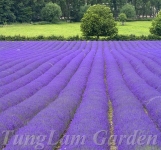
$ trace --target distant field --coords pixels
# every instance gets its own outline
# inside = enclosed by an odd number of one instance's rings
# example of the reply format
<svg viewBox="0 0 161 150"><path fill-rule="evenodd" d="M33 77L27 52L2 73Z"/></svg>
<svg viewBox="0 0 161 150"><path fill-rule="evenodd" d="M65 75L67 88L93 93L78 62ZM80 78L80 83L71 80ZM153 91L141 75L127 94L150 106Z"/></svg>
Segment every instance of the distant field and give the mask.
<svg viewBox="0 0 161 150"><path fill-rule="evenodd" d="M46 36L53 35L61 35L66 37L71 36L77 35L81 35L80 27L80 23L61 23L59 24L53 24L41 25L23 24L16 24L0 27L0 34L3 35L12 36L16 35L33 36L42 35ZM119 30L119 34L123 34L126 35L130 34L141 35L148 35L149 33L149 27L151 26L151 22L149 21L139 21L137 22L128 22L123 26L118 23L117 24Z"/></svg>
<svg viewBox="0 0 161 150"><path fill-rule="evenodd" d="M152 22L150 21L139 21L135 22L127 22L125 25L125 26L120 25L120 23L118 23L119 34L123 34L127 35L128 34L143 35L148 35L150 34L149 29L151 25Z"/></svg>

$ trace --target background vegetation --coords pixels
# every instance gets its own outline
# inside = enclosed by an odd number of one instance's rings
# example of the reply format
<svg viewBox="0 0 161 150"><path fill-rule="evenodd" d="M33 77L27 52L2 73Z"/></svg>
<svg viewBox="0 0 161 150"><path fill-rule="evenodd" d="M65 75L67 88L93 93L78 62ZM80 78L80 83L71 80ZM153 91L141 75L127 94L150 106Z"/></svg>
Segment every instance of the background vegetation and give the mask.
<svg viewBox="0 0 161 150"><path fill-rule="evenodd" d="M0 0L0 24L4 24L12 22L31 22L44 21L44 19L42 15L41 14L42 9L44 8L47 3L52 2L58 4L61 8L62 12L61 19L63 19L67 21L80 21L81 17L81 11L84 10L82 7L87 5L102 4L109 6L113 13L115 18L116 19L120 13L121 10L124 5L128 3L133 5L135 9L136 13L136 18L139 19L147 18L156 16L156 15L159 11L161 7L161 0Z"/></svg>

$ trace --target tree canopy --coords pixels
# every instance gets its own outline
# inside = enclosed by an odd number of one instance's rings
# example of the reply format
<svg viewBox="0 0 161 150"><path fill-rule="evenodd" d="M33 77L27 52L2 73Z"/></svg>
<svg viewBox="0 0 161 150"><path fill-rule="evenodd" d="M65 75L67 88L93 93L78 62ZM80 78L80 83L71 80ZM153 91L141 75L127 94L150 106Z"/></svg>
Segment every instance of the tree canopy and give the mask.
<svg viewBox="0 0 161 150"><path fill-rule="evenodd" d="M31 22L42 21L44 20L42 16L41 15L41 11L43 7L45 7L46 4L50 2L55 3L61 7L62 13L62 18L66 19L67 20L79 21L82 15L82 8L87 5L103 4L109 7L110 7L115 18L117 18L120 13L122 7L128 3L134 6L136 13L137 18L155 17L158 13L161 8L161 0L1 0L0 3L0 23L9 22Z"/></svg>
<svg viewBox="0 0 161 150"><path fill-rule="evenodd" d="M118 33L118 30L117 30L115 21L113 17L113 15L109 7L104 6L106 5L101 5L100 4L96 5L90 6L86 13L84 15L81 21L82 21L81 26L81 31L82 31L84 36L97 36L99 39L99 36L110 36L114 35Z"/></svg>
<svg viewBox="0 0 161 150"><path fill-rule="evenodd" d="M129 19L134 19L136 16L136 12L134 6L130 4L128 4L124 5L121 9L121 13L123 13L127 15L125 16Z"/></svg>
<svg viewBox="0 0 161 150"><path fill-rule="evenodd" d="M58 22L62 14L62 12L60 6L55 3L50 2L46 4L45 7L43 7L41 12L43 20L50 22L56 23L57 22Z"/></svg>

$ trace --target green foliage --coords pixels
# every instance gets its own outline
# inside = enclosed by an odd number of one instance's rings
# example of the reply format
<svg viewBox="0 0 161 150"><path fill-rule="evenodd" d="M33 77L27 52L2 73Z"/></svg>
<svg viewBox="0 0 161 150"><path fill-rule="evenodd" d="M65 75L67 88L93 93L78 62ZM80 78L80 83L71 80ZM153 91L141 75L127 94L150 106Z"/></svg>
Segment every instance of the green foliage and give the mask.
<svg viewBox="0 0 161 150"><path fill-rule="evenodd" d="M13 3L11 0L0 0L0 24L6 24L8 22L14 22L15 18L16 19L14 14L11 10Z"/></svg>
<svg viewBox="0 0 161 150"><path fill-rule="evenodd" d="M32 16L32 11L31 7L25 7L23 3L22 2L18 4L19 15L18 13L17 17L17 21L20 22L31 22Z"/></svg>
<svg viewBox="0 0 161 150"><path fill-rule="evenodd" d="M161 36L161 11L160 11L157 16L152 22L152 27L150 27L150 33L156 35Z"/></svg>
<svg viewBox="0 0 161 150"><path fill-rule="evenodd" d="M86 12L90 6L91 5L83 5L85 6L81 6L80 9L79 16L79 20L81 20Z"/></svg>
<svg viewBox="0 0 161 150"><path fill-rule="evenodd" d="M122 25L124 25L124 23L127 19L126 14L125 13L121 13L118 18L121 23L122 21Z"/></svg>
<svg viewBox="0 0 161 150"><path fill-rule="evenodd" d="M41 12L42 8L46 5L45 4L44 0L36 0L32 1L34 0L30 1L33 2L29 5L32 7L32 20L33 22L42 21L41 18L42 20L41 16Z"/></svg>
<svg viewBox="0 0 161 150"><path fill-rule="evenodd" d="M43 7L41 12L43 20L48 21L54 23L58 22L62 14L62 12L60 6L55 3L50 2L46 4L45 7Z"/></svg>
<svg viewBox="0 0 161 150"><path fill-rule="evenodd" d="M81 31L82 31L84 36L97 36L98 39L99 37L100 36L110 36L114 35L118 33L118 29L116 28L116 24L112 14L110 8L105 6L106 5L98 5L100 4L96 5L90 6L86 13L85 12L84 16L81 21L82 21L81 26Z"/></svg>
<svg viewBox="0 0 161 150"><path fill-rule="evenodd" d="M113 14L117 20L118 15L122 7L128 2L135 7L137 19L142 20L142 19L149 20L149 16L151 18L155 16L159 11L161 8L161 0L0 0L0 22L2 23L7 22L7 24L11 22L31 22L45 21L41 16L41 11L45 4L51 2L55 3L61 7L62 13L62 18L65 20L69 20L77 22L78 20L79 22L82 17L82 13L83 15L86 10L85 6L86 7L87 5L104 4L108 5L111 9ZM132 21L128 17L128 21Z"/></svg>
<svg viewBox="0 0 161 150"><path fill-rule="evenodd" d="M136 18L136 14L135 7L134 6L130 4L128 4L124 5L121 9L121 13L127 14L126 15L128 19L132 19Z"/></svg>

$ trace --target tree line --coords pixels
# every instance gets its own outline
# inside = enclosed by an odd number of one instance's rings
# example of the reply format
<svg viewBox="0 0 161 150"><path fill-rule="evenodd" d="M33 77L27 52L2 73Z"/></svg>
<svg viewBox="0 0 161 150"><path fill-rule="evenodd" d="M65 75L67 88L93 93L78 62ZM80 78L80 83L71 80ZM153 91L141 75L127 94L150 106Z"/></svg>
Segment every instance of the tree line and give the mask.
<svg viewBox="0 0 161 150"><path fill-rule="evenodd" d="M107 5L111 9L113 14L116 19L120 13L121 8L126 4L128 3L134 6L136 11L136 14L137 18L140 18L155 17L161 8L161 0L0 0L0 23L2 24L10 22L33 22L44 21L44 20L41 14L42 10L45 6L47 3L51 2L55 3L59 5L62 11L61 16L62 19L76 21L80 21L82 17L82 13L86 10L87 6L93 5L96 4L102 4Z"/></svg>

